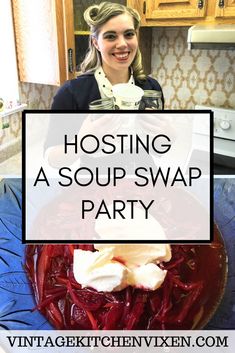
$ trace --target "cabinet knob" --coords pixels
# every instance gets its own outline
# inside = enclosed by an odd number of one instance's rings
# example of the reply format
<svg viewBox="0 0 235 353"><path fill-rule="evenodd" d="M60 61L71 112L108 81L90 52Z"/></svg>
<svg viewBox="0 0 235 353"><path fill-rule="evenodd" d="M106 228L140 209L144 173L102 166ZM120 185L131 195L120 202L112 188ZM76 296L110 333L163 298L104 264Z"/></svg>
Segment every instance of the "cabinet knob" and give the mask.
<svg viewBox="0 0 235 353"><path fill-rule="evenodd" d="M219 0L218 5L221 9L222 8L224 7L224 0Z"/></svg>
<svg viewBox="0 0 235 353"><path fill-rule="evenodd" d="M198 0L198 8L201 9L202 9L204 5L204 1L202 0Z"/></svg>
<svg viewBox="0 0 235 353"><path fill-rule="evenodd" d="M145 16L146 12L146 1L144 1L143 4L143 13Z"/></svg>

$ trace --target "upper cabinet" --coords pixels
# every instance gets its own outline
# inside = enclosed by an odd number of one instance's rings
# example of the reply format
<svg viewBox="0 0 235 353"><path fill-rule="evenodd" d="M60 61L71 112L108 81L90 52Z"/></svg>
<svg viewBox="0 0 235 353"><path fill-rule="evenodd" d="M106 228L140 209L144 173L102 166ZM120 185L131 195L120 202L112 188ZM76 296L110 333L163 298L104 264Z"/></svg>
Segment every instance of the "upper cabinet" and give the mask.
<svg viewBox="0 0 235 353"><path fill-rule="evenodd" d="M231 18L231 17L235 18L235 0L218 0L217 5L215 9L215 17L221 18Z"/></svg>
<svg viewBox="0 0 235 353"><path fill-rule="evenodd" d="M28 82L55 85L61 85L65 80L74 77L74 65L73 67L74 53L74 47L73 4L72 0L42 0L38 1L20 0L13 0L12 2L15 32L16 46L18 63L19 79L22 82Z"/></svg>
<svg viewBox="0 0 235 353"><path fill-rule="evenodd" d="M205 5L203 0L156 0L154 1L150 0L146 0L146 4L145 15L146 20L151 19L171 19L194 18L199 18L205 16Z"/></svg>
<svg viewBox="0 0 235 353"><path fill-rule="evenodd" d="M141 22L143 26L148 26L152 27L159 26L188 26L201 23L235 23L235 0L140 0L136 1L132 0L128 0L128 4L138 10L141 16Z"/></svg>

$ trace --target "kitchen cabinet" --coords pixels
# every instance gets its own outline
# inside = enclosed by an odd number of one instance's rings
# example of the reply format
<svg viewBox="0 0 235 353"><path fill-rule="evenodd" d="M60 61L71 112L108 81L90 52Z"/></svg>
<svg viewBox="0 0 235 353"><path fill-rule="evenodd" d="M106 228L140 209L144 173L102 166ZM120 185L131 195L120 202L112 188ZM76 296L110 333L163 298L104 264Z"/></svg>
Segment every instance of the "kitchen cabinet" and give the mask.
<svg viewBox="0 0 235 353"><path fill-rule="evenodd" d="M190 26L196 24L204 24L235 23L235 0L143 0L139 0L136 2L133 0L128 1L134 8L136 3L141 16L141 22L142 26L156 27L161 26Z"/></svg>
<svg viewBox="0 0 235 353"><path fill-rule="evenodd" d="M215 17L218 18L229 18L233 17L235 20L235 0L218 0L217 3L217 5L215 9Z"/></svg>
<svg viewBox="0 0 235 353"><path fill-rule="evenodd" d="M146 5L145 16L146 20L151 19L171 19L194 18L199 18L205 16L205 5L203 0L158 0L154 1L150 0L146 0Z"/></svg>
<svg viewBox="0 0 235 353"><path fill-rule="evenodd" d="M74 71L72 63L72 59L74 59L74 42L73 7L72 0L42 0L38 1L18 0L13 0L12 4L18 65L19 79L22 82L28 82L55 85L60 85L66 80L74 77Z"/></svg>

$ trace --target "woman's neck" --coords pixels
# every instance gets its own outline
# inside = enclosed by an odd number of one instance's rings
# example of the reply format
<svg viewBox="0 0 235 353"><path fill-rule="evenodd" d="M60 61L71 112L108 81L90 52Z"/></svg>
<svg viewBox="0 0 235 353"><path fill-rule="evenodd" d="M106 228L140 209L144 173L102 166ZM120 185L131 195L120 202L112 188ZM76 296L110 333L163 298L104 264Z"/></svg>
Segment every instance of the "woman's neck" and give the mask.
<svg viewBox="0 0 235 353"><path fill-rule="evenodd" d="M121 71L116 71L103 66L103 70L107 78L113 86L114 85L120 83L126 83L129 81L130 75L129 69L125 69Z"/></svg>

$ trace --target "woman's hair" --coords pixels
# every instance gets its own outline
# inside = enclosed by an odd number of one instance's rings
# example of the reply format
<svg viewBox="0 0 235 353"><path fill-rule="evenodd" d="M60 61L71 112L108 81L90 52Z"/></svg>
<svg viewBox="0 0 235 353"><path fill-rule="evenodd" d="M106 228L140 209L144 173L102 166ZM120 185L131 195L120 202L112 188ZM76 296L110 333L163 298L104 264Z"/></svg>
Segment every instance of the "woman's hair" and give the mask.
<svg viewBox="0 0 235 353"><path fill-rule="evenodd" d="M91 34L89 40L89 47L88 51L84 60L81 64L81 72L89 72L95 71L97 67L101 65L101 55L94 45L92 39L93 37L98 38L99 32L102 27L107 21L116 16L123 14L128 14L132 17L134 24L135 30L138 30L140 25L140 17L137 11L133 9L117 3L107 2L102 2L101 4L88 7L84 14L84 18L87 23L90 27ZM146 76L143 71L142 63L142 59L140 51L138 47L136 54L131 66L133 70L133 75L135 79L142 80L146 79Z"/></svg>

